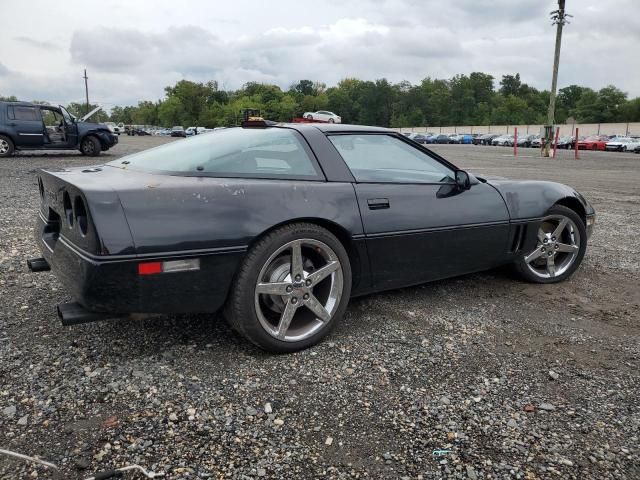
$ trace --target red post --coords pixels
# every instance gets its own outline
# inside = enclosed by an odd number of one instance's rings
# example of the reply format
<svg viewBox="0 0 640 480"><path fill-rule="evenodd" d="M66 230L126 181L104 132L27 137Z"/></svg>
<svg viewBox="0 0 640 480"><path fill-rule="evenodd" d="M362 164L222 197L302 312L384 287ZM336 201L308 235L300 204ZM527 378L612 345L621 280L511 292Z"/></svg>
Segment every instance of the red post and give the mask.
<svg viewBox="0 0 640 480"><path fill-rule="evenodd" d="M514 156L518 157L517 156L517 146L518 134L518 130L516 126L514 129L514 140L513 144L514 152Z"/></svg>
<svg viewBox="0 0 640 480"><path fill-rule="evenodd" d="M579 151L578 147L579 133L579 129L580 128L576 127L575 132L575 142L573 148L574 146L575 154L575 159L579 159Z"/></svg>
<svg viewBox="0 0 640 480"><path fill-rule="evenodd" d="M555 138L553 146L553 156L552 158L556 159L557 144L559 139L559 135L560 127L557 127L556 132Z"/></svg>

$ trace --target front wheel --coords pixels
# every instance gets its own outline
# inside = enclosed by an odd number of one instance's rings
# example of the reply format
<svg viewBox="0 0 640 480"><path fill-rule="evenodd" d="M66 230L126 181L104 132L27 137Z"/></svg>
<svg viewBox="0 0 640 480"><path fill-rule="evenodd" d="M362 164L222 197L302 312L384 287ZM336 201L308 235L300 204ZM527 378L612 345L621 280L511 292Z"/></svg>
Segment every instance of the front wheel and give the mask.
<svg viewBox="0 0 640 480"><path fill-rule="evenodd" d="M251 342L266 350L279 353L293 352L316 344L331 331L343 314L349 300L351 289L351 271L349 259L345 248L335 236L325 229L314 224L302 223L283 226L264 237L249 251L236 276L225 309L225 316L232 327Z"/></svg>
<svg viewBox="0 0 640 480"><path fill-rule="evenodd" d="M333 118L329 118L328 122L331 123L335 123L335 120Z"/></svg>
<svg viewBox="0 0 640 480"><path fill-rule="evenodd" d="M83 155L92 156L98 156L101 150L101 146L99 140L93 136L86 136L82 141L80 146L80 150Z"/></svg>
<svg viewBox="0 0 640 480"><path fill-rule="evenodd" d="M310 114L305 117L309 120L313 120L313 116Z"/></svg>
<svg viewBox="0 0 640 480"><path fill-rule="evenodd" d="M14 151L14 145L12 141L9 137L0 134L0 157L9 157L13 155Z"/></svg>
<svg viewBox="0 0 640 480"><path fill-rule="evenodd" d="M535 249L522 255L515 263L516 271L526 280L536 283L555 283L565 280L578 268L585 254L587 243L587 237L585 224L578 214L569 208L560 205L556 205L551 208L540 224L537 234L537 241Z"/></svg>

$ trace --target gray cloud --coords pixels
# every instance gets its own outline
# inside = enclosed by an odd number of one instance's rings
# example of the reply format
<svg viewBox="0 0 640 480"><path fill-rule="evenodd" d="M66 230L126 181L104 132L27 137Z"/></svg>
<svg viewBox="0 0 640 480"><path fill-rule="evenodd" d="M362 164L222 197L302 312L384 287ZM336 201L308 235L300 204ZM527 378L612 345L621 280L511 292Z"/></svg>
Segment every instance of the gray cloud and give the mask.
<svg viewBox="0 0 640 480"><path fill-rule="evenodd" d="M17 36L13 39L31 47L39 48L40 49L47 50L51 51L60 49L60 47L54 43L50 42L42 41L34 39L29 37L23 36Z"/></svg>
<svg viewBox="0 0 640 480"><path fill-rule="evenodd" d="M91 95L106 104L133 103L141 99L156 99L163 96L163 87L183 78L199 81L216 80L225 88L236 88L249 81L273 82L285 88L303 77L332 85L346 77L418 82L425 77L448 78L456 74L482 71L496 76L519 72L524 82L541 89L549 87L554 35L548 13L557 7L555 0L461 0L454 2L415 0L328 0L312 13L294 0L282 0L261 4L248 0L217 4L214 9L207 1L193 0L187 9L168 0L159 0L154 8L115 2L106 17L91 22L92 5L85 5L82 15L64 17L68 38L54 43L64 49L39 57L35 47L45 48L50 43L30 40L57 36L61 31L50 27L63 17L50 11L18 34L0 32L0 42L6 38L13 47L0 66L0 87L5 94L72 100L82 98L81 72L86 67L89 71ZM637 51L640 46L640 4L635 0L586 0L578 5L567 5L574 17L565 30L559 79L560 87L575 83L598 89L612 83L635 96L640 95L640 63ZM23 59L22 48L29 48L29 62ZM606 62L611 56L625 61L615 64ZM33 91L43 86L43 92Z"/></svg>

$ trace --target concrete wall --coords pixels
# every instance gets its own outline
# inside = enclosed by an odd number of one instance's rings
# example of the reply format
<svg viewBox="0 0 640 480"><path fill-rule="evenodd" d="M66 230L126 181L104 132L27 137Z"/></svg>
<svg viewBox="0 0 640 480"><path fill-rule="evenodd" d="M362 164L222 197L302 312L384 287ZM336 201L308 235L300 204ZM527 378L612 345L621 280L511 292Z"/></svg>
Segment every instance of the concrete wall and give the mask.
<svg viewBox="0 0 640 480"><path fill-rule="evenodd" d="M440 133L448 134L459 133L514 133L514 127L518 127L518 134L538 134L543 125L493 125L491 126L458 126L436 127L415 127L394 129L403 133L408 132L424 133L426 132L439 134ZM640 135L640 123L604 123L600 124L579 124L557 125L560 129L560 135L575 135L575 128L579 128L579 135L595 135L599 134L608 135Z"/></svg>

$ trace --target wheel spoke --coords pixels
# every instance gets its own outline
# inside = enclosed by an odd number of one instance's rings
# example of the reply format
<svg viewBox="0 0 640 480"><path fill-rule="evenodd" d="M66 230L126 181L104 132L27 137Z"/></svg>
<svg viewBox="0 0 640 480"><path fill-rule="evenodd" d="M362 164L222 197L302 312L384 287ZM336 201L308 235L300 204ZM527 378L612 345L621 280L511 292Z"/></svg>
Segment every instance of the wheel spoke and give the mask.
<svg viewBox="0 0 640 480"><path fill-rule="evenodd" d="M309 298L307 299L305 304L309 310L311 310L318 318L324 322L330 321L331 317L329 313L322 305L313 294L310 294Z"/></svg>
<svg viewBox="0 0 640 480"><path fill-rule="evenodd" d="M535 260L537 259L545 253L543 252L542 252L540 247L539 247L527 256L526 255L524 259L526 263L530 263Z"/></svg>
<svg viewBox="0 0 640 480"><path fill-rule="evenodd" d="M297 241L292 244L291 249L291 276L293 280L299 275L301 279L303 275L303 264L301 248L301 241Z"/></svg>
<svg viewBox="0 0 640 480"><path fill-rule="evenodd" d="M556 271L556 269L553 255L549 255L547 258L547 270L550 276L551 277L555 277Z"/></svg>
<svg viewBox="0 0 640 480"><path fill-rule="evenodd" d="M557 245L558 247L557 252L570 253L576 253L579 249L580 248L576 245L572 245L568 244L558 243Z"/></svg>
<svg viewBox="0 0 640 480"><path fill-rule="evenodd" d="M545 239L547 239L546 233L541 229L539 229L538 232L538 242L539 240L540 244L543 244Z"/></svg>
<svg viewBox="0 0 640 480"><path fill-rule="evenodd" d="M562 218L562 219L554 231L551 237L556 237L554 238L559 239L561 234L567 225L568 223L568 219L566 218Z"/></svg>
<svg viewBox="0 0 640 480"><path fill-rule="evenodd" d="M331 261L324 266L310 274L306 279L311 281L311 285L314 286L320 282L340 267L340 263L337 261Z"/></svg>
<svg viewBox="0 0 640 480"><path fill-rule="evenodd" d="M290 300L286 305L284 310L280 318L276 335L278 339L283 340L297 310L299 304L293 305Z"/></svg>
<svg viewBox="0 0 640 480"><path fill-rule="evenodd" d="M267 294L283 296L288 295L287 286L288 288L290 284L287 282L269 282L265 283L259 283L256 288L256 292L260 294Z"/></svg>

